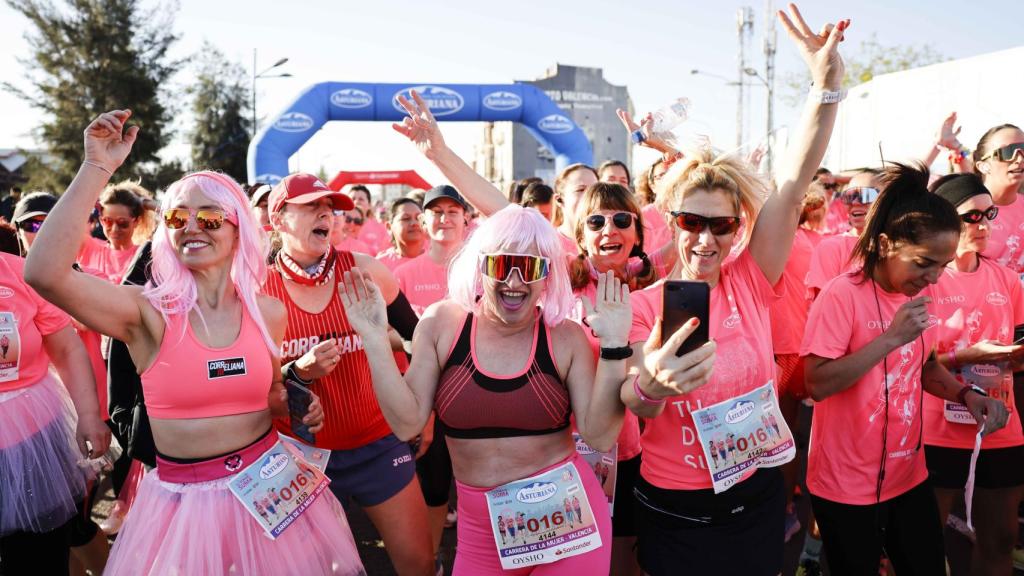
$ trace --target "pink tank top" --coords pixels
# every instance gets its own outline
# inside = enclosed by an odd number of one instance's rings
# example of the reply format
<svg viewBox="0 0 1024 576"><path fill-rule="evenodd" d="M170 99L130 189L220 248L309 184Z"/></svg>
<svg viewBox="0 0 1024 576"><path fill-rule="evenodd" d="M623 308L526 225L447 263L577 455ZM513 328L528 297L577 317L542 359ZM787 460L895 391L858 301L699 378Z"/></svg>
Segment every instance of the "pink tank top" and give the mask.
<svg viewBox="0 0 1024 576"><path fill-rule="evenodd" d="M272 381L272 363L270 353L259 329L247 310L243 309L242 326L238 337L234 343L224 348L211 348L200 342L196 337L186 315L174 316L165 328L163 341L155 361L141 376L146 407L149 415L154 418L183 419L214 417L261 411L268 408L268 398ZM185 322L185 335L179 338L181 322Z"/></svg>

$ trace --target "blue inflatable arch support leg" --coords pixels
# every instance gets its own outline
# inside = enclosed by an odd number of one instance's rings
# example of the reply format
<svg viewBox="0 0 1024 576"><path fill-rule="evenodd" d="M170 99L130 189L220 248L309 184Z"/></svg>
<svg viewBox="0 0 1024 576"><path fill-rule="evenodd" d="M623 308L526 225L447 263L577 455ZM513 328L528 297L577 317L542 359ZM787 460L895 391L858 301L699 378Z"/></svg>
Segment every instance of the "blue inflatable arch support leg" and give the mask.
<svg viewBox="0 0 1024 576"><path fill-rule="evenodd" d="M582 130L544 92L529 84L481 85L455 84L380 84L324 82L309 87L282 113L260 131L250 144L248 152L248 175L250 182L275 183L289 173L288 159L324 125L332 121L399 121L407 115L396 100L399 94L409 97L410 90L416 90L427 101L437 121L508 121L520 123L542 144L555 155L556 171L576 162L591 164L593 155L591 145Z"/></svg>

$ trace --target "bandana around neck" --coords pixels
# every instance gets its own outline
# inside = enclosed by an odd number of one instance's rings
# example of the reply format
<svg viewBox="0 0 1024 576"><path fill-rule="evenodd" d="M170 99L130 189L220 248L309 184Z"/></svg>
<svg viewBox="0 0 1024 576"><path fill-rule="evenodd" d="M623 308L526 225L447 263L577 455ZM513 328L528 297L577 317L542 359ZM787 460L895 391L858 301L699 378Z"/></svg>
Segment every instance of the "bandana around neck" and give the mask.
<svg viewBox="0 0 1024 576"><path fill-rule="evenodd" d="M336 251L332 248L309 270L305 269L295 261L282 250L278 252L277 260L278 268L287 279L296 283L309 286L321 286L333 280L336 257Z"/></svg>

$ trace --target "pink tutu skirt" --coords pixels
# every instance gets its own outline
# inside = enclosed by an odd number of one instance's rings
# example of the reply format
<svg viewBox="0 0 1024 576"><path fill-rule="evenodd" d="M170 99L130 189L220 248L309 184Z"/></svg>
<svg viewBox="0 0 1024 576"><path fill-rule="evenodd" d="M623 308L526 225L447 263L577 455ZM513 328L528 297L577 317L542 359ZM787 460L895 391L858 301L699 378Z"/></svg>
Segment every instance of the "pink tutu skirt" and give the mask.
<svg viewBox="0 0 1024 576"><path fill-rule="evenodd" d="M75 440L76 416L66 390L57 378L49 373L37 383L27 387L0 393L0 537L15 532L46 532L61 526L77 513L77 503L85 496L86 472L78 463L83 460Z"/></svg>
<svg viewBox="0 0 1024 576"><path fill-rule="evenodd" d="M329 490L325 490L312 505L275 539L270 538L230 491L228 484L232 476L206 480L215 461L220 462L224 456L191 465L176 465L179 476L183 467L193 467L198 481L168 482L160 479L161 463L143 478L134 501L112 550L104 576L174 575L295 575L365 575L343 508Z"/></svg>

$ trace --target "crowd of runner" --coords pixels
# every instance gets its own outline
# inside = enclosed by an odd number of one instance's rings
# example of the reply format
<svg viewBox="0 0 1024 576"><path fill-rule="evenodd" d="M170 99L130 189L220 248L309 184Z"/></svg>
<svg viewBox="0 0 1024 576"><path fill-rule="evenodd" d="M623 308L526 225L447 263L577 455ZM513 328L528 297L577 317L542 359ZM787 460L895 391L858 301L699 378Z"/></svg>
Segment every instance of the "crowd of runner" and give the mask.
<svg viewBox="0 0 1024 576"><path fill-rule="evenodd" d="M945 120L922 163L881 165L835 174L821 167L842 98L844 19L813 31L793 5L779 16L814 81L788 149L769 176L748 159L709 148L679 149L652 132L653 119L619 115L634 141L663 155L635 177L621 161L566 166L552 183L527 178L503 193L452 152L423 98L399 99L408 116L393 127L451 182L385 204L363 185L335 191L309 173L245 187L218 171L190 172L156 196L132 182L113 183L139 132L128 109L105 112L86 127L82 167L66 191L25 193L0 229L0 574L365 574L342 504L357 503L374 524L398 575L444 574L439 553L444 526L458 517L454 574L775 575L782 573L784 544L799 528L792 499L803 484L813 508L798 573L843 575L946 574L943 524L961 501L974 536L971 574L1011 574L1024 486L1024 436L1014 394L1015 373L1024 373L1024 200L1024 132L1010 124L992 127L970 151L957 140L955 113ZM99 473L112 476L118 502L102 529L89 519ZM798 407L813 404L805 482L797 482ZM949 150L951 174L937 178L924 167ZM693 314L675 323L679 297Z"/></svg>

